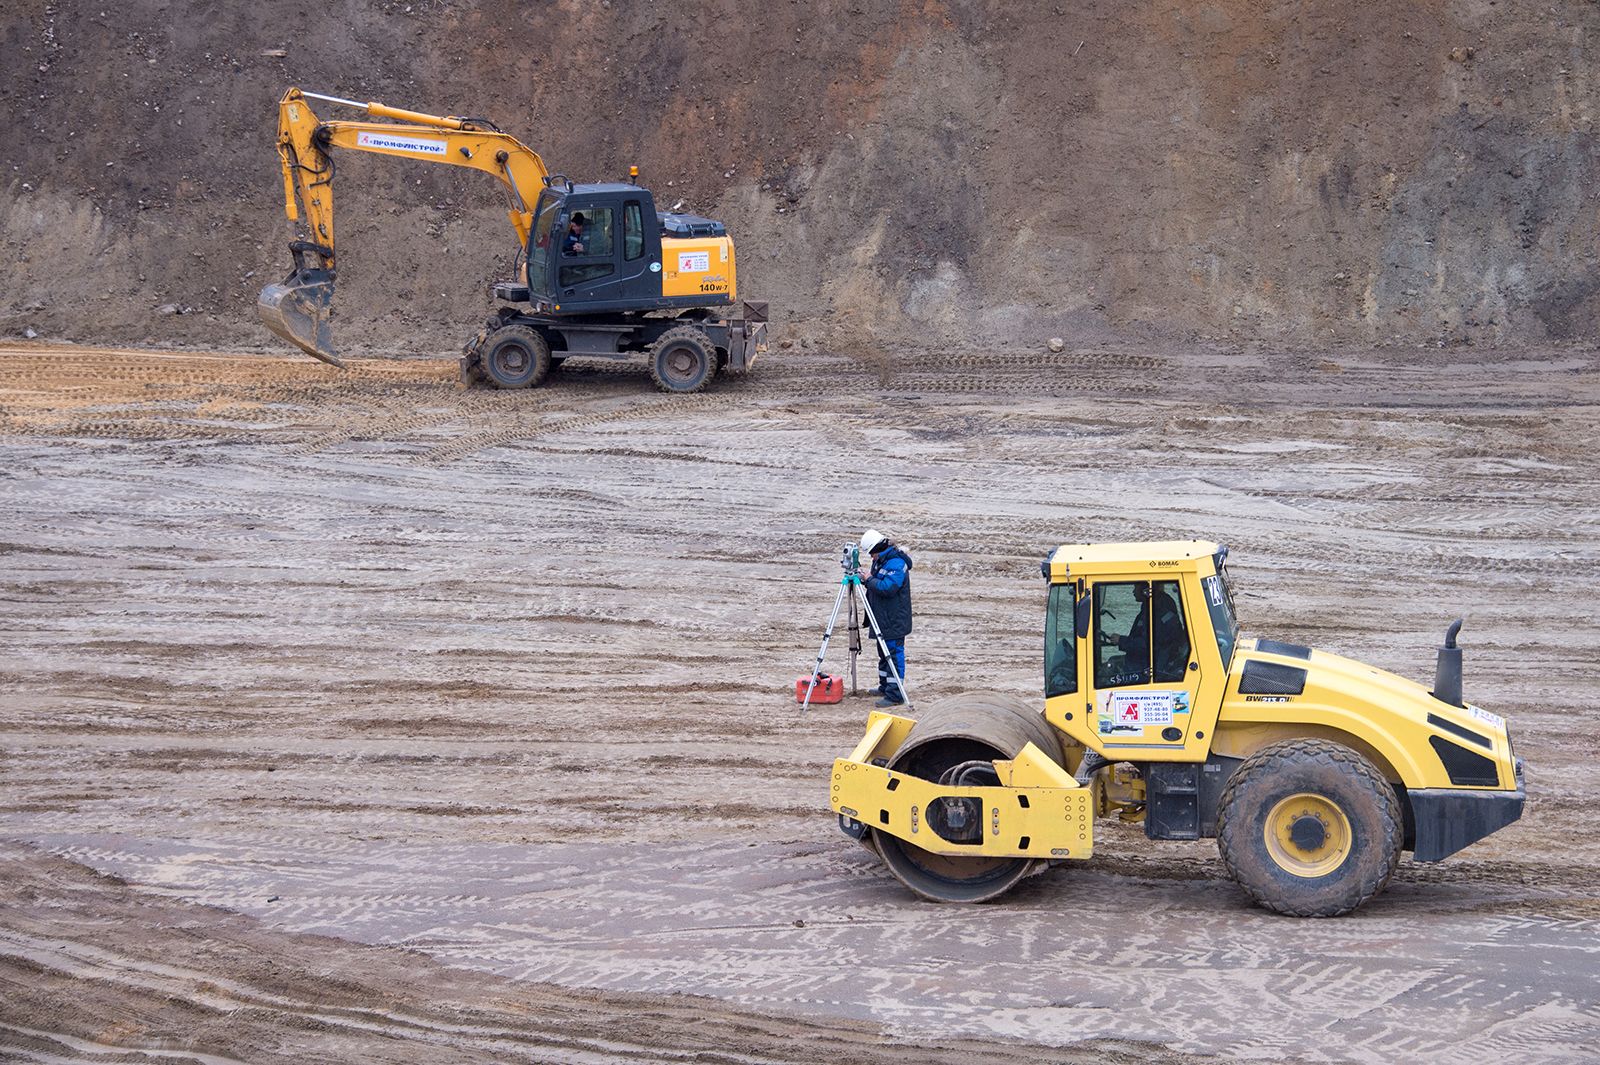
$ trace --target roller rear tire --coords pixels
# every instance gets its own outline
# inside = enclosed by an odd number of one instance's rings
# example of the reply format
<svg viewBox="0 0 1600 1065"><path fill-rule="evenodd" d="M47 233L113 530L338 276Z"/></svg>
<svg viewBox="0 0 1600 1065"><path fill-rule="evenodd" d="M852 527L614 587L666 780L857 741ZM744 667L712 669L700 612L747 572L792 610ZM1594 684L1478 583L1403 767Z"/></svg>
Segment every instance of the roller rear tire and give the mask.
<svg viewBox="0 0 1600 1065"><path fill-rule="evenodd" d="M1344 746L1327 740L1297 739L1270 745L1244 761L1222 792L1218 825L1218 851L1229 874L1259 906L1287 915L1325 917L1350 913L1384 889L1398 864L1403 843L1403 809L1394 788L1368 759Z"/></svg>

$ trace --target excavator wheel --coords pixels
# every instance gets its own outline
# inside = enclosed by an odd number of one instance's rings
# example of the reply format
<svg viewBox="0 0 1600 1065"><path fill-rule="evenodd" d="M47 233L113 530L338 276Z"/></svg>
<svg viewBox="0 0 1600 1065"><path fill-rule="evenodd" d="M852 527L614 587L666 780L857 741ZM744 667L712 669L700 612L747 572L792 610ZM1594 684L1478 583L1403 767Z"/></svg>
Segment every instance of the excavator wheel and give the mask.
<svg viewBox="0 0 1600 1065"><path fill-rule="evenodd" d="M551 359L548 343L535 329L524 325L506 325L492 332L484 343L480 360L483 374L494 387L501 389L516 389L538 387L550 373Z"/></svg>
<svg viewBox="0 0 1600 1065"><path fill-rule="evenodd" d="M694 325L679 325L661 334L650 350L650 374L658 389L667 392L684 394L698 392L708 384L716 372L717 364L716 348L704 331Z"/></svg>
<svg viewBox="0 0 1600 1065"><path fill-rule="evenodd" d="M985 763L998 759L1013 759L1030 741L1058 762L1063 757L1058 737L1039 712L1020 699L990 694L969 694L938 701L923 714L889 762L889 769L928 780L954 784L957 773L970 782L975 771L981 777ZM953 857L931 853L886 833L871 830L872 844L894 876L920 897L939 902L979 902L998 897L1028 875L1043 871L1048 862L1029 858Z"/></svg>

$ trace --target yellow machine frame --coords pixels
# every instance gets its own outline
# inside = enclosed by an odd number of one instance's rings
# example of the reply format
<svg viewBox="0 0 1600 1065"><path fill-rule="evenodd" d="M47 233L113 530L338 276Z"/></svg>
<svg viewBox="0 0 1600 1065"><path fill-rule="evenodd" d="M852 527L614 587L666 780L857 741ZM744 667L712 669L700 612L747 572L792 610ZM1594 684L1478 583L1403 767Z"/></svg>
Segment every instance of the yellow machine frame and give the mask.
<svg viewBox="0 0 1600 1065"><path fill-rule="evenodd" d="M1014 760L995 762L1000 787L948 787L873 765L874 760L886 758L899 747L915 723L913 719L873 711L862 739L850 756L834 761L830 803L837 814L891 833L932 853L966 857L1030 857L1050 859L1089 858L1093 845L1093 794L1031 742ZM972 797L982 801L983 842L966 845L951 843L941 838L925 822L925 811L936 798Z"/></svg>

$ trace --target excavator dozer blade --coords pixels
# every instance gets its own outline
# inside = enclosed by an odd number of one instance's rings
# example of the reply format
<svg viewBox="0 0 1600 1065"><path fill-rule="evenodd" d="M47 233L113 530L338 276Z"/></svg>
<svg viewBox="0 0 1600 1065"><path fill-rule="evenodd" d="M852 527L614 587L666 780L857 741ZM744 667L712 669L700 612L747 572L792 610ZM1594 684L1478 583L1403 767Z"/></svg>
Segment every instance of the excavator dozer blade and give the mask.
<svg viewBox="0 0 1600 1065"><path fill-rule="evenodd" d="M334 279L331 271L298 267L282 282L267 285L259 295L257 309L259 319L275 334L315 358L340 368L345 367L334 351L330 321Z"/></svg>

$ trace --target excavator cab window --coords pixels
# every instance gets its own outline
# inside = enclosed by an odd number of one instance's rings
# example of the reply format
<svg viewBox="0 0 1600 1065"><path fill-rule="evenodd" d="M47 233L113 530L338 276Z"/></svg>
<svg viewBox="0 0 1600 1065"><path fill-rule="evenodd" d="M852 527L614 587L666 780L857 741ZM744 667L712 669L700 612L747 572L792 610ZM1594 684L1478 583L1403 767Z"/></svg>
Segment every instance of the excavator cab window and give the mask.
<svg viewBox="0 0 1600 1065"><path fill-rule="evenodd" d="M531 293L542 293L546 291L552 246L560 242L555 233L555 225L561 202L560 198L548 192L540 200L530 237L527 261L527 283Z"/></svg>
<svg viewBox="0 0 1600 1065"><path fill-rule="evenodd" d="M559 272L559 283L562 288L577 286L615 273L614 210L609 207L590 207L571 212L563 239L562 265Z"/></svg>
<svg viewBox="0 0 1600 1065"><path fill-rule="evenodd" d="M568 224L568 237L563 238L563 253L575 259L610 259L615 244L611 230L611 208L588 208L581 211L574 211Z"/></svg>
<svg viewBox="0 0 1600 1065"><path fill-rule="evenodd" d="M645 244L643 227L642 208L640 201L630 200L624 204L623 237L624 259L630 261L640 258L644 253Z"/></svg>

